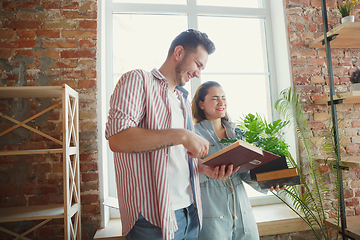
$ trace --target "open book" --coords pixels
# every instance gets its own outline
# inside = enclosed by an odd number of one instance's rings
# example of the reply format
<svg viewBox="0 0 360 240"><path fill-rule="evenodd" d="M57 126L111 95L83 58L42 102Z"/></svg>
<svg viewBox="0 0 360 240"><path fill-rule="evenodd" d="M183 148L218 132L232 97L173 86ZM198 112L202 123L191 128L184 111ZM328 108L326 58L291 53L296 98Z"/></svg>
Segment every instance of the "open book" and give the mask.
<svg viewBox="0 0 360 240"><path fill-rule="evenodd" d="M214 167L218 166L225 165L233 164L234 168L240 166L240 172L245 172L260 166L264 164L274 160L281 157L277 155L263 150L242 140L238 140L230 145L215 153L203 159L203 163L209 166Z"/></svg>

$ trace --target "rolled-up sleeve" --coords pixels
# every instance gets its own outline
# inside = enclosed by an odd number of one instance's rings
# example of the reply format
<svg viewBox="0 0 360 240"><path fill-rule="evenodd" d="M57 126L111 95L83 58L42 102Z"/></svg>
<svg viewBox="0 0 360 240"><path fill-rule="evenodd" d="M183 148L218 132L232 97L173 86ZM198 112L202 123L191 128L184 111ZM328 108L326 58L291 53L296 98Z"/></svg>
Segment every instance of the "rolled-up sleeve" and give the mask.
<svg viewBox="0 0 360 240"><path fill-rule="evenodd" d="M105 135L106 139L115 134L121 131L131 127L136 127L143 118L145 114L145 109L144 82L144 76L140 70L133 70L135 71L128 72L123 75L118 82L110 99L110 108L106 125Z"/></svg>

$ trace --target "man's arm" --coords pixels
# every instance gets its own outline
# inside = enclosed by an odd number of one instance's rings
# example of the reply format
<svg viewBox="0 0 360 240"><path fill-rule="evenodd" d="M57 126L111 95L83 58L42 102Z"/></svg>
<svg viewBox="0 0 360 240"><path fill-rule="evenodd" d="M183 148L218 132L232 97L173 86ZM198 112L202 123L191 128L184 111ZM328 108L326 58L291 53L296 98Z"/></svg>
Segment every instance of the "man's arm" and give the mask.
<svg viewBox="0 0 360 240"><path fill-rule="evenodd" d="M181 144L187 149L189 156L196 158L203 157L208 153L209 143L204 139L193 132L185 129L175 129L153 130L146 129L135 127L131 127L119 132L108 138L109 142L110 149L114 152L137 153L141 153L153 151Z"/></svg>

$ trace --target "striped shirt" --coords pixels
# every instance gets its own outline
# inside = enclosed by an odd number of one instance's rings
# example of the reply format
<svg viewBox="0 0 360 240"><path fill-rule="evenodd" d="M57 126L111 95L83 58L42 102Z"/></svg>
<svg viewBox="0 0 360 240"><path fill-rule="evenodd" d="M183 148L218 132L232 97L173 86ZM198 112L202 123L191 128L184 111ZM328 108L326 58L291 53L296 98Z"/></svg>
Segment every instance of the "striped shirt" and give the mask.
<svg viewBox="0 0 360 240"><path fill-rule="evenodd" d="M119 208L121 217L123 233L125 235L129 232L134 225L140 213L151 223L162 228L163 239L172 239L174 236L174 232L178 229L175 214L170 202L170 195L167 171L169 160L169 148L165 148L155 151L138 154L114 152L114 157L116 180L118 194ZM171 108L167 94L168 88L168 83L165 77L157 70L155 69L150 72L139 70L134 70L126 73L121 77L116 86L110 100L110 107L105 135L107 139L111 136L130 127L137 127L158 130L171 128ZM202 213L200 197L200 191L198 175L198 164L197 159L193 159L192 166L188 168L193 170L192 174L194 179L193 184L195 191L195 201L197 205L200 224L202 221ZM189 115L190 111L190 103L188 99L185 103L182 92L176 89L179 93L182 108L184 113L185 125L193 128L191 119Z"/></svg>

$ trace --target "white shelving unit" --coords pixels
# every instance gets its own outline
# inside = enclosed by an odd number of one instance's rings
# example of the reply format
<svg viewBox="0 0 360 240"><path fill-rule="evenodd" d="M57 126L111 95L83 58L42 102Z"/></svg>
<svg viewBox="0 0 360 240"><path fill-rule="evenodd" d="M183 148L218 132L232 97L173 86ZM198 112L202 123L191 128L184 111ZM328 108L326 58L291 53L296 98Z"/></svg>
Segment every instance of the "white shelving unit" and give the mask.
<svg viewBox="0 0 360 240"><path fill-rule="evenodd" d="M47 98L60 97L61 101L21 122L20 122L0 112L0 117L4 118L14 123L15 125L0 133L0 138L5 137L6 134L19 127L23 127L51 140L59 145L59 148L51 149L24 150L12 151L4 151L0 152L0 156L13 155L46 154L53 154L55 153L63 155L63 172L64 200L63 204L27 206L16 207L0 208L0 223L21 221L38 220L43 220L41 223L21 234L16 233L1 227L0 230L16 237L15 239L28 239L26 235L53 219L64 218L64 238L68 240L73 239L81 239L81 212L80 189L79 152L79 132L78 93L67 85L62 86L45 86L23 87L0 87L0 98ZM26 124L36 118L55 108L61 108L62 114L62 126L63 131L62 136L62 140L57 139L34 128Z"/></svg>

